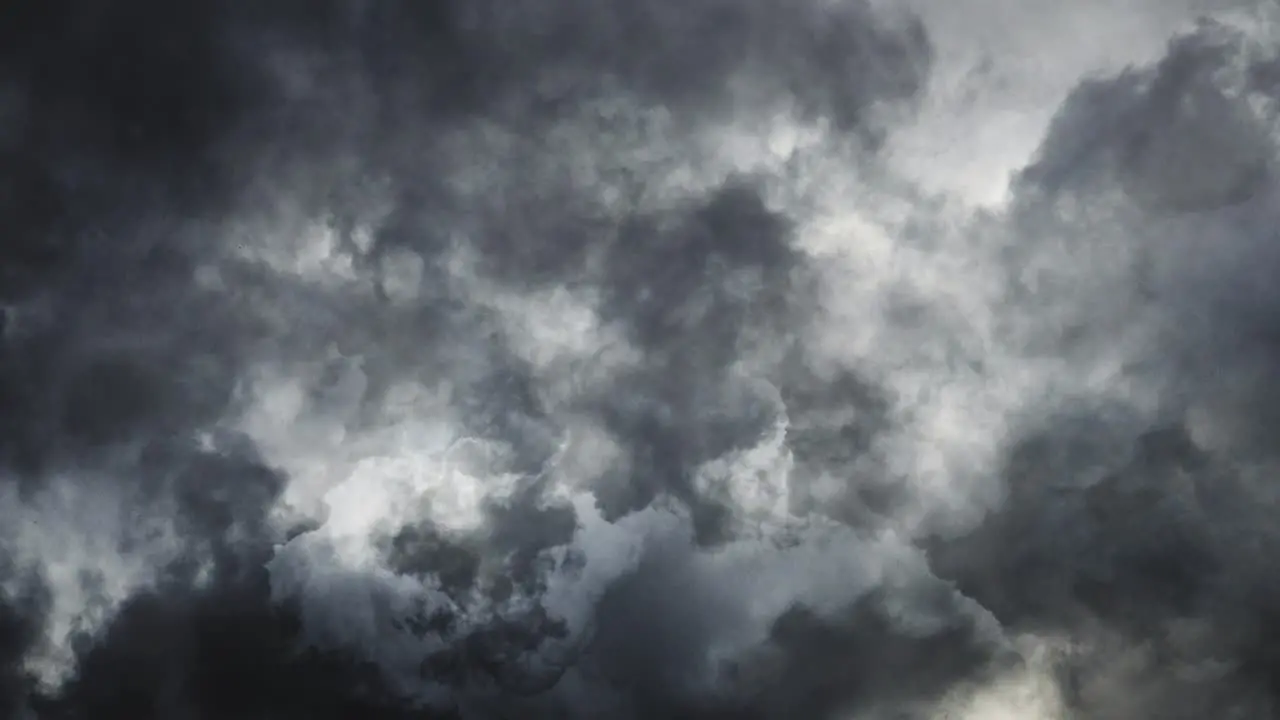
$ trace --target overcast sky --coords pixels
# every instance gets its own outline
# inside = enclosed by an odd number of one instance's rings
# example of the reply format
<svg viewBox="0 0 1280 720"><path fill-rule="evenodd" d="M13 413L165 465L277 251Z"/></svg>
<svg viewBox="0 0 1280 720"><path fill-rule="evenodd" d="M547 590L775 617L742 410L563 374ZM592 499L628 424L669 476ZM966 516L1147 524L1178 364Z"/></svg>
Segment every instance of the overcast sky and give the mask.
<svg viewBox="0 0 1280 720"><path fill-rule="evenodd" d="M1280 711L1277 446L1280 307L1276 161L1280 122L1280 17L1270 3L1193 1L809 0L525 0L192 2L45 0L0 18L0 719L618 718L624 720L1000 720L1265 718Z"/></svg>

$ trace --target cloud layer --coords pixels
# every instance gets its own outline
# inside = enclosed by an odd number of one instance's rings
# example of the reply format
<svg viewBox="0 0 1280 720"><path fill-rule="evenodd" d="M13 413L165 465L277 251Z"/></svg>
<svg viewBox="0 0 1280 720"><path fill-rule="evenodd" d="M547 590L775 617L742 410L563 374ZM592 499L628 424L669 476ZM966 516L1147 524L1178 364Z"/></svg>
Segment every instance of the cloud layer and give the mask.
<svg viewBox="0 0 1280 720"><path fill-rule="evenodd" d="M1274 332L1280 45L1271 8L1237 3L1137 3L1123 14L1089 2L1054 16L1065 28L1127 27L1085 43L1050 42L1043 16L966 3L775 0L467 2L84 3L64 0L12 11L0 28L0 304L0 717L897 719L1270 717L1280 699L1274 523Z"/></svg>

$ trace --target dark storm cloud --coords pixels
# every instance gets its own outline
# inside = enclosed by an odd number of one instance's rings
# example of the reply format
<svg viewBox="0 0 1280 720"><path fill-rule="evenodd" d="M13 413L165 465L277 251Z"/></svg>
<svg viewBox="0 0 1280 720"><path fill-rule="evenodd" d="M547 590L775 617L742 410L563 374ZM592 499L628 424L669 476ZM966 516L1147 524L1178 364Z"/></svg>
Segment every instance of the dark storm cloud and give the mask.
<svg viewBox="0 0 1280 720"><path fill-rule="evenodd" d="M815 209L778 199L801 165L731 156L734 133L780 114L824 132L820 154L850 159L844 173L868 184L893 170L875 151L927 86L934 52L919 20L860 2L476 2L43 4L12 11L0 29L0 212L9 227L0 262L5 324L0 359L0 445L8 552L0 560L0 711L11 717L307 717L934 718L1031 665L1011 640L1026 635L1070 641L1050 683L1085 718L1266 715L1276 684L1269 492L1273 294L1264 284L1273 152L1263 110L1275 61L1223 25L1207 24L1172 43L1163 61L1082 84L1061 109L1034 163L1016 181L1011 206L961 231L1006 240L1008 311L1032 318L1016 350L1094 372L1113 340L1123 361L1114 397L1073 404L1020 397L998 477L1006 496L975 531L930 542L927 567L906 518L938 493L897 455L927 449L904 438L937 389L920 375L972 378L915 346L955 330L930 296L954 264L908 288L841 287L811 249ZM848 295L888 361L832 362L812 342ZM946 252L941 204L906 190L913 211L885 273ZM975 516L984 501L949 496L956 515ZM1197 236L1230 236L1196 263ZM1142 405L1125 384L1149 388L1159 401ZM837 204L867 204L853 188Z"/></svg>
<svg viewBox="0 0 1280 720"><path fill-rule="evenodd" d="M1076 89L1059 110L1036 162L1020 174L1023 191L1106 193L1116 181L1138 204L1156 213L1211 210L1247 201L1269 180L1273 151L1263 123L1248 110L1243 93L1268 91L1249 81L1267 66L1268 60L1248 52L1238 31L1206 19L1197 32L1184 34L1170 44L1166 56L1152 68L1131 69L1115 78L1089 80Z"/></svg>
<svg viewBox="0 0 1280 720"><path fill-rule="evenodd" d="M1162 389L1161 408L1151 417L1119 396L1091 406L1053 409L1010 446L1004 471L1008 500L971 535L937 545L934 566L1007 626L1075 639L1077 650L1062 664L1067 706L1082 717L1262 717L1276 712L1276 656L1266 649L1274 633L1276 592L1270 560L1276 537L1258 517L1274 500L1265 480L1276 462L1269 409L1275 348L1269 337L1277 320L1274 294L1254 283L1253 273L1272 272L1273 142L1263 129L1270 115L1250 112L1248 103L1274 100L1273 90L1250 81L1274 61L1274 49L1259 51L1236 29L1208 21L1170 44L1168 55L1153 67L1083 84L1061 110L1034 164L1020 178L1017 217L1028 235L1067 243L1066 257L1083 257L1101 242L1129 247L1138 258L1134 269L1095 268L1114 281L1104 306L1120 328L1145 315L1165 323L1151 346L1121 372L1125 383L1153 382ZM1048 328L1058 352L1079 356L1121 337L1103 321L1084 326ZM1027 302L1045 302L1046 293L1071 291L1041 287L1024 296ZM1092 205L1112 208L1099 220L1084 215Z"/></svg>
<svg viewBox="0 0 1280 720"><path fill-rule="evenodd" d="M290 481L247 436L218 424L243 408L246 372L266 358L288 366L331 353L305 404L317 418L342 412L353 391L361 408L378 408L397 382L444 375L456 380L461 427L473 437L508 444L513 456L493 459L527 478L512 497L486 505L486 531L471 544L443 538L428 523L390 535L382 552L405 578L421 572L496 594L539 592L540 550L568 542L575 522L568 507L545 504L538 474L556 448L533 368L513 351L490 310L469 306L472 280L451 275L446 254L455 248L444 219L475 212L447 189L446 136L481 119L534 138L590 100L621 94L694 123L723 112L745 88L748 103L791 97L803 113L874 142L885 131L872 106L911 99L927 75L931 54L919 23L884 24L861 3L829 9L703 2L678 8L658 4L332 3L96 5L60 1L10 10L3 26L3 118L0 209L6 219L3 461L31 508L23 523L53 520L34 509L78 493L75 477L96 475L97 491L121 501L122 531L99 538L102 552L146 560L152 579L120 588L111 568L41 578L41 549L17 538L4 572L4 712L50 717L381 717L409 711L371 663L343 650L308 649L299 609L275 597L265 569L274 545L299 532L267 518ZM723 379L740 344L782 331L802 262L789 247L788 225L751 186L734 181L662 219L645 210L604 219L577 211L574 187L537 188L549 177L495 161L517 193L470 240L485 272L515 288L595 283L606 293L602 314L620 323L645 358L621 383L653 407L634 411L604 397L587 407L635 457L623 484L647 500L666 493L714 515L689 481L695 465L758 440L771 412ZM230 257L284 206L328 216L359 277L373 279L374 293L328 288ZM455 633L454 662L477 664L465 673L506 688L514 651L559 631L519 619ZM99 624L48 638L59 592L105 612ZM61 685L39 685L31 658L70 647ZM405 251L424 261L407 305L389 284ZM614 236L599 277L587 262L605 234ZM377 426L377 410L360 410L350 429ZM378 218L369 238L356 237L372 207ZM672 660L657 646L641 655L656 664ZM95 524L114 511L90 505Z"/></svg>
<svg viewBox="0 0 1280 720"><path fill-rule="evenodd" d="M749 82L764 86L766 93L793 93L808 113L828 117L841 128L865 132L863 117L873 102L913 97L927 75L931 52L921 24L908 16L891 33L865 3L783 7L768 2L730 3L719 0L702 0L676 8L660 3L601 4L580 2L540 3L448 2L425 6L386 4L371 6L360 21L368 33L376 69L389 71L393 81L426 82L435 97L457 112L503 115L511 110L548 118L597 93L610 91L609 82L676 110L717 111L728 96L731 81L745 72L754 75Z"/></svg>
<svg viewBox="0 0 1280 720"><path fill-rule="evenodd" d="M1276 629L1273 608L1277 598L1269 566L1253 553L1269 555L1275 539L1240 504L1253 502L1254 491L1229 460L1197 449L1181 427L1153 429L1135 440L1131 459L1087 487L1044 488L1042 464L1025 457L1011 458L1007 476L1012 500L972 535L937 548L934 563L941 576L956 579L958 589L991 610L1005 627L1073 638L1078 648L1061 664L1067 705L1088 717L1149 716L1191 718L1210 712L1244 713L1233 717L1268 715L1275 705L1275 656L1267 648ZM1059 462L1085 476L1090 455L1080 453ZM1055 443L1056 427L1047 438L1030 439L1019 455L1032 454L1031 443Z"/></svg>
<svg viewBox="0 0 1280 720"><path fill-rule="evenodd" d="M134 596L119 612L108 631L80 656L80 672L53 698L33 701L37 717L72 718L116 713L138 717L210 716L233 717L254 714L283 718L414 718L380 686L376 669L337 654L325 654L300 648L301 632L289 610L276 607L270 599L264 570L253 567L243 579L213 577L210 590L192 591L182 583Z"/></svg>
<svg viewBox="0 0 1280 720"><path fill-rule="evenodd" d="M41 606L48 600L42 595L44 588L41 579L14 569L6 562L3 570L6 582L16 586L16 592L11 590L0 609L0 650L3 663L0 667L0 711L7 717L18 717L18 713L25 707L30 686L23 664L27 652L37 645L44 613Z"/></svg>
<svg viewBox="0 0 1280 720"><path fill-rule="evenodd" d="M629 499L617 506L608 498L601 498L609 514L645 507L658 492L671 492L687 501L694 502L691 473L700 464L736 448L751 446L762 437L777 411L766 398L751 397L751 390L728 376L752 330L768 337L783 337L798 283L803 283L803 261L790 246L787 221L767 209L758 193L747 184L730 184L677 218L636 218L624 227L608 257L602 317L622 322L632 340L647 355L644 370L620 382L629 392L610 391L600 415L605 426L631 446L633 471L623 484ZM694 519L710 538L717 535L716 507L702 507Z"/></svg>
<svg viewBox="0 0 1280 720"><path fill-rule="evenodd" d="M29 664L50 621L52 589L16 543L5 567L3 717L44 717L220 715L271 712L280 717L373 715L355 708L340 710L358 677L339 662L298 656L287 614L273 607L261 566L273 540L263 518L283 480L257 460L251 443L198 450L191 434L223 415L231 398L243 328L207 295L192 290L191 276L202 249L189 220L222 207L230 194L222 145L250 107L262 80L226 46L226 8L208 2L181 8L157 2L104 6L80 3L50 3L5 10L3 82L18 101L5 122L3 174L5 343L3 456L6 480L16 478L27 498L60 491L46 488L47 477L125 461L126 469L81 482L120 484L107 492L126 499L125 522L139 522L138 533L108 540L123 557L150 547L146 517L169 512L182 548L159 570L160 585L130 597L101 636L72 637L77 660L67 684L50 695L36 685ZM90 568L72 581L93 605L113 570ZM338 696L325 699L309 688L327 684ZM10 515L8 521L38 523L42 518Z"/></svg>
<svg viewBox="0 0 1280 720"><path fill-rule="evenodd" d="M889 402L880 388L847 369L833 378L820 377L801 368L788 374L781 390L787 407L804 408L788 431L788 442L803 471L793 488L792 505L805 511L822 513L853 526L873 526L877 515L890 514L905 498L906 490L872 461L872 449L876 438L888 424ZM825 472L841 478L839 492L833 496L817 485Z"/></svg>
<svg viewBox="0 0 1280 720"><path fill-rule="evenodd" d="M984 633L965 601L945 584L935 581L873 592L828 616L801 605L791 606L771 623L766 641L754 654L728 662L722 668L733 691L710 699L692 681L702 670L701 663L728 608L716 606L709 596L678 589L698 587L699 582L686 574L698 572L670 550L653 553L632 575L616 584L600 603L599 631L586 661L623 691L632 717L765 718L795 717L822 718L856 717L860 713L884 713L885 717L927 717L928 708L957 683L975 680L999 669L1008 658L991 636ZM928 617L925 625L910 625Z"/></svg>

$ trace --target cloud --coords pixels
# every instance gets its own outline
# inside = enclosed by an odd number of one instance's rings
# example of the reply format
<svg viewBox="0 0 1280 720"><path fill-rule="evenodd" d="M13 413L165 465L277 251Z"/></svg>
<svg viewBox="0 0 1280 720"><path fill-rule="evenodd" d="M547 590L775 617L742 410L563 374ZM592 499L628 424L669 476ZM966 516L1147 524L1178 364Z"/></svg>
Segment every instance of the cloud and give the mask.
<svg viewBox="0 0 1280 720"><path fill-rule="evenodd" d="M975 1L962 22L934 2L891 8L872 2L474 2L160 6L146 1L99 9L65 1L22 11L0 31L0 210L14 226L1 258L0 400L0 708L7 717L615 717L622 718L1261 717L1274 704L1270 638L1271 307L1276 47L1264 12L1187 3L1112 13L1093 4L1055 16L1063 23L1117 23L1141 31L1142 43L1065 48L1034 12L1005 17ZM1028 111L1008 139L976 134L994 153L924 162L949 117L976 128L1000 102ZM1014 69L1034 51L1038 70Z"/></svg>

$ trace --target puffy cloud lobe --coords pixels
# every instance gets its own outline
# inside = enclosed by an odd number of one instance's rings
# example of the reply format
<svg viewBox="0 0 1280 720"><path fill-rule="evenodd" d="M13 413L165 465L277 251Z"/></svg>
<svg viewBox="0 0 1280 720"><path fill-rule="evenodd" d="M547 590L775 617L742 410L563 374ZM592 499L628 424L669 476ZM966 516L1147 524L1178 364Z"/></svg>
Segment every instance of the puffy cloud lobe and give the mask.
<svg viewBox="0 0 1280 720"><path fill-rule="evenodd" d="M919 20L866 3L699 2L676 9L659 3L200 4L186 13L144 2L97 10L48 3L15 19L3 52L0 205L16 223L4 262L3 448L0 704L13 717L738 717L1169 717L1268 712L1272 661L1260 639L1270 632L1266 515L1268 319L1267 263L1272 45L1257 25L1206 24L1173 42L1161 63L1084 83L1067 101L1003 210L971 216L913 188L878 150L927 87L934 51Z"/></svg>

